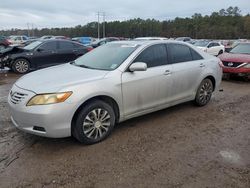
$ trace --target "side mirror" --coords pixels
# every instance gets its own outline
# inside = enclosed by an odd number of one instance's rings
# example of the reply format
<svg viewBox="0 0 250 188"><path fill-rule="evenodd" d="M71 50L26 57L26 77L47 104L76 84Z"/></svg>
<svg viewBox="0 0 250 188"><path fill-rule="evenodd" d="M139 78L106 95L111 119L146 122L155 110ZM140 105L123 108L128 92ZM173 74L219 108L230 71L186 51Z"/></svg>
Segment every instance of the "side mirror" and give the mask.
<svg viewBox="0 0 250 188"><path fill-rule="evenodd" d="M132 65L130 65L129 69L131 72L140 71L146 71L147 69L147 64L142 62L137 62L133 63Z"/></svg>
<svg viewBox="0 0 250 188"><path fill-rule="evenodd" d="M37 52L41 52L45 50L41 48L39 48L38 47Z"/></svg>

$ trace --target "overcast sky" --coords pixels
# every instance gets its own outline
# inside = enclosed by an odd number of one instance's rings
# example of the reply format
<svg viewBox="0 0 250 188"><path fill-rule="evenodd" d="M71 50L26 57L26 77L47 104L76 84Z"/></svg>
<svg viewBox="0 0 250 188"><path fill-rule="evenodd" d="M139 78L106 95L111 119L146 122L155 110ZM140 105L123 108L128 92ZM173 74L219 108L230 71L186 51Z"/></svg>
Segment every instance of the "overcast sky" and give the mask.
<svg viewBox="0 0 250 188"><path fill-rule="evenodd" d="M0 30L12 28L27 28L27 23L31 26L32 23L34 27L40 28L47 27L67 27L79 25L83 25L89 22L97 20L97 12L101 11L105 12L107 21L118 20L124 20L137 17L144 18L153 18L161 20L168 19L172 19L176 17L191 17L194 13L211 14L211 12L218 11L223 8L227 8L230 6L237 6L242 10L242 14L250 13L250 0L150 0L152 1L144 0L0 0Z"/></svg>

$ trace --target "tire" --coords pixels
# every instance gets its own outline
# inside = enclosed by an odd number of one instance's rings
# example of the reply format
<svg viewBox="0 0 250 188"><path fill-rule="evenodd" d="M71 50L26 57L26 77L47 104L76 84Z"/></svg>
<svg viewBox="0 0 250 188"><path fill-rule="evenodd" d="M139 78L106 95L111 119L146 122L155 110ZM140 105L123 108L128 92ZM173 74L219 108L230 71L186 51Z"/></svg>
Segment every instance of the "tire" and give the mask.
<svg viewBox="0 0 250 188"><path fill-rule="evenodd" d="M28 73L30 70L30 64L28 60L21 58L17 59L16 59L13 64L12 66L12 70L17 73L22 74Z"/></svg>
<svg viewBox="0 0 250 188"><path fill-rule="evenodd" d="M218 54L219 55L223 53L223 50L220 50Z"/></svg>
<svg viewBox="0 0 250 188"><path fill-rule="evenodd" d="M113 108L108 104L100 100L96 100L94 101L86 104L80 111L77 115L76 118L75 124L72 125L72 135L80 142L88 145L97 143L107 138L111 133L115 125L115 114Z"/></svg>
<svg viewBox="0 0 250 188"><path fill-rule="evenodd" d="M194 102L197 106L204 106L209 103L210 100L213 92L214 88L212 81L209 79L204 79L201 83L197 91L196 96Z"/></svg>

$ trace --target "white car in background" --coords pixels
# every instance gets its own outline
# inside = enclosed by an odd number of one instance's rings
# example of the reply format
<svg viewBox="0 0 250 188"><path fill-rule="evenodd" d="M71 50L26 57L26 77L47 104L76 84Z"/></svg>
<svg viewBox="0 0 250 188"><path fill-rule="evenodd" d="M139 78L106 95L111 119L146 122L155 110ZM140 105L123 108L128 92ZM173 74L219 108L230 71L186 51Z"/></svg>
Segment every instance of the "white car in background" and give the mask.
<svg viewBox="0 0 250 188"><path fill-rule="evenodd" d="M168 38L162 37L139 37L132 40L137 41L145 41L158 40L168 40Z"/></svg>
<svg viewBox="0 0 250 188"><path fill-rule="evenodd" d="M194 45L198 48L205 52L209 53L211 55L217 56L225 52L225 46L220 43L221 42L209 41L204 40L200 40L194 43Z"/></svg>
<svg viewBox="0 0 250 188"><path fill-rule="evenodd" d="M8 39L7 39L10 44L10 46L20 46L26 43L29 39L27 36L23 35L11 35L13 36L9 36Z"/></svg>

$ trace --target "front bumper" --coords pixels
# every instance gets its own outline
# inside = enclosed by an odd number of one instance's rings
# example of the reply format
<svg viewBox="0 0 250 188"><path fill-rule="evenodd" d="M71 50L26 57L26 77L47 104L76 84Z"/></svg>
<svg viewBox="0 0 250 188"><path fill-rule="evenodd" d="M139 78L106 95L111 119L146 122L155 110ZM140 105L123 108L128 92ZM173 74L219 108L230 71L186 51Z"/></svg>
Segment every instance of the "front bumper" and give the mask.
<svg viewBox="0 0 250 188"><path fill-rule="evenodd" d="M56 104L48 105L30 106L26 106L27 102L34 96L36 95L34 92L25 90L18 87L14 85L8 98L8 102L10 107L11 119L14 125L19 129L28 133L46 137L57 138L67 137L71 136L71 121L74 114L74 105L65 102ZM13 93L18 93L25 94L25 97L19 102L13 101Z"/></svg>

